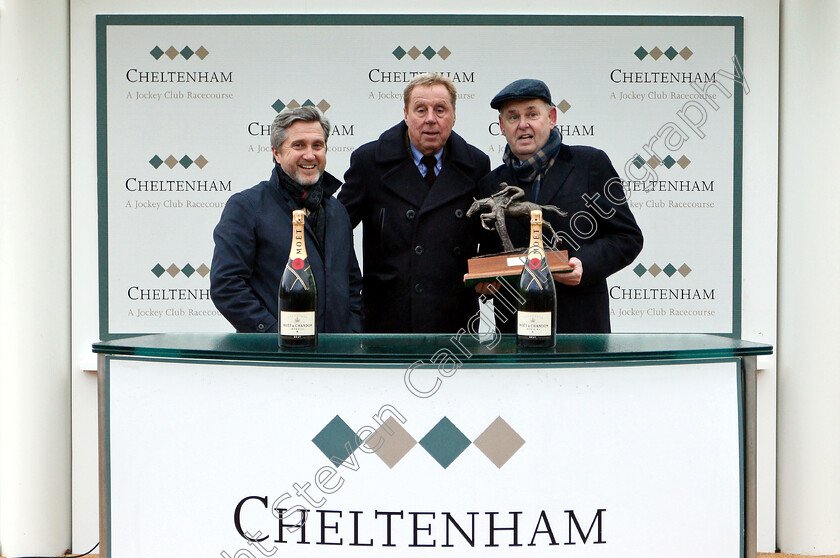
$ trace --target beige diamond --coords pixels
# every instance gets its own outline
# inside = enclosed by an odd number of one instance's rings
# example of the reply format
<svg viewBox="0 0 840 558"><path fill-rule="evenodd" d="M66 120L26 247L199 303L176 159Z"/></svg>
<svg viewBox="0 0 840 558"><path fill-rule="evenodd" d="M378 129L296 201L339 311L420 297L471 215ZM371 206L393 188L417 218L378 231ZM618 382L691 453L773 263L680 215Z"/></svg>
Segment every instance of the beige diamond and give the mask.
<svg viewBox="0 0 840 558"><path fill-rule="evenodd" d="M492 461L499 469L524 445L525 440L509 426L509 424L500 417L497 417L474 442L474 445Z"/></svg>
<svg viewBox="0 0 840 558"><path fill-rule="evenodd" d="M178 164L178 159L177 159L172 155L171 155L164 160L164 162L170 169L174 168L174 166Z"/></svg>
<svg viewBox="0 0 840 558"><path fill-rule="evenodd" d="M564 99L557 105L556 105L559 110L563 113L565 114L571 107L571 105Z"/></svg>
<svg viewBox="0 0 840 558"><path fill-rule="evenodd" d="M690 267L686 264L684 263L677 271L684 277L686 277L692 271Z"/></svg>
<svg viewBox="0 0 840 558"><path fill-rule="evenodd" d="M684 60L688 60L693 54L693 53L686 45L679 53L684 59Z"/></svg>
<svg viewBox="0 0 840 558"><path fill-rule="evenodd" d="M293 99L285 107L291 109L298 108L301 106L297 101Z"/></svg>
<svg viewBox="0 0 840 558"><path fill-rule="evenodd" d="M207 264L202 264L201 266L196 269L196 270L202 277L206 277L210 270L208 266L205 265Z"/></svg>
<svg viewBox="0 0 840 558"><path fill-rule="evenodd" d="M415 439L391 416L379 428L366 439L364 443L368 448L375 449L375 452L389 468L393 468L417 443Z"/></svg>
<svg viewBox="0 0 840 558"><path fill-rule="evenodd" d="M199 57L202 60L206 58L209 54L209 51L203 46L202 46L197 50L195 51L195 55Z"/></svg>
<svg viewBox="0 0 840 558"><path fill-rule="evenodd" d="M330 107L330 105L326 100L322 99L316 106L322 113L325 113Z"/></svg>
<svg viewBox="0 0 840 558"><path fill-rule="evenodd" d="M174 46L170 46L165 52L165 53L169 58L174 60L175 57L178 56L179 52Z"/></svg>
<svg viewBox="0 0 840 558"><path fill-rule="evenodd" d="M194 164L200 168L201 169L205 168L204 167L208 162L204 156L200 155L199 157L194 160Z"/></svg>
<svg viewBox="0 0 840 558"><path fill-rule="evenodd" d="M683 168L684 170L691 162L684 154L678 161L677 159L677 164Z"/></svg>
<svg viewBox="0 0 840 558"><path fill-rule="evenodd" d="M173 264L169 266L166 270L166 272L170 274L173 278L174 277L180 272L180 268L176 265L173 262Z"/></svg>
<svg viewBox="0 0 840 558"><path fill-rule="evenodd" d="M451 51L445 46L443 46L437 53L443 60L447 59L451 54Z"/></svg>
<svg viewBox="0 0 840 558"><path fill-rule="evenodd" d="M655 277L659 275L662 271L662 270L657 264L653 264L648 270L649 273Z"/></svg>
<svg viewBox="0 0 840 558"><path fill-rule="evenodd" d="M660 50L659 47L654 47L649 53L649 54L654 60L658 60L663 54L663 51Z"/></svg>
<svg viewBox="0 0 840 558"><path fill-rule="evenodd" d="M647 163L653 170L661 164L661 160L656 156L654 154L647 162Z"/></svg>
<svg viewBox="0 0 840 558"><path fill-rule="evenodd" d="M415 60L422 54L420 50L415 46L414 46L406 53L414 60Z"/></svg>

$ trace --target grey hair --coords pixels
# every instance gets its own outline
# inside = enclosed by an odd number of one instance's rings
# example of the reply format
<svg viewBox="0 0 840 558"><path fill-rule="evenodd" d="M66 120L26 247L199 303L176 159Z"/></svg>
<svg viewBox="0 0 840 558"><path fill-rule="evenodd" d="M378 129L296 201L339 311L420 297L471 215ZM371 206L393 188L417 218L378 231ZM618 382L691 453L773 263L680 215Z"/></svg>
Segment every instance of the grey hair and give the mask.
<svg viewBox="0 0 840 558"><path fill-rule="evenodd" d="M288 138L288 129L296 122L318 122L323 127L325 144L329 136L330 130L330 124L328 120L318 109L313 106L304 106L296 108L287 109L279 113L275 118L271 126L271 146L278 152L282 143Z"/></svg>

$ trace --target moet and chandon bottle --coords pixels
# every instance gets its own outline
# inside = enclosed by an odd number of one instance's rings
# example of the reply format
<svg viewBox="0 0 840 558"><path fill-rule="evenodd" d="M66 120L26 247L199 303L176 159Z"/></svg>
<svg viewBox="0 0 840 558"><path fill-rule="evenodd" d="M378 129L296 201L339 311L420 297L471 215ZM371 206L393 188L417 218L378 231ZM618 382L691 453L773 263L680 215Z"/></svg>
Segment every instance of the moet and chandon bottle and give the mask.
<svg viewBox="0 0 840 558"><path fill-rule="evenodd" d="M534 209L531 213L530 240L519 285L519 302L517 314L517 346L528 348L541 348L555 346L556 320L556 291L552 275L548 265L542 239L542 212Z"/></svg>
<svg viewBox="0 0 840 558"><path fill-rule="evenodd" d="M316 311L317 307L317 291L315 281L307 258L304 234L304 210L294 210L292 214L292 240L289 258L280 282L278 297L278 323L279 345L283 347L314 347L317 343Z"/></svg>

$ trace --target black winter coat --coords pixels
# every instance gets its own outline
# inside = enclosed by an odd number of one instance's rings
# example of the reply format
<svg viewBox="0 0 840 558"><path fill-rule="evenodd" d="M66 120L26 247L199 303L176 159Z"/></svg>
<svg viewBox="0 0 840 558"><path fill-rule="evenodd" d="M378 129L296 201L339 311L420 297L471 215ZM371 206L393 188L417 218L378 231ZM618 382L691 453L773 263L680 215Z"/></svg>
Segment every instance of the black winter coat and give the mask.
<svg viewBox="0 0 840 558"><path fill-rule="evenodd" d="M467 326L467 321L479 311L475 289L465 287L463 281L468 258L477 254L478 225L466 217L466 212L477 193L477 181L489 171L489 157L453 132L446 143L441 171L429 191L406 145L407 125L402 122L383 133L378 140L359 147L352 155L338 199L346 206L353 226L363 223L363 279L364 331L369 332L394 333L453 333Z"/></svg>

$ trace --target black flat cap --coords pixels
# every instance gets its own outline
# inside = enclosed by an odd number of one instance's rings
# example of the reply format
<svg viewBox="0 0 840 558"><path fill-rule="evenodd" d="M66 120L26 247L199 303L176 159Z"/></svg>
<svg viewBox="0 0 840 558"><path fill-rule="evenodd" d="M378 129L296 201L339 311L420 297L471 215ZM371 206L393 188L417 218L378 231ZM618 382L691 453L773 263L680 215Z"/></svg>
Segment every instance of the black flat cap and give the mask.
<svg viewBox="0 0 840 558"><path fill-rule="evenodd" d="M547 86L543 81L535 79L520 79L511 83L504 88L491 100L490 105L493 109L499 110L506 101L513 99L532 99L537 98L542 99L551 104L551 97L550 92Z"/></svg>

